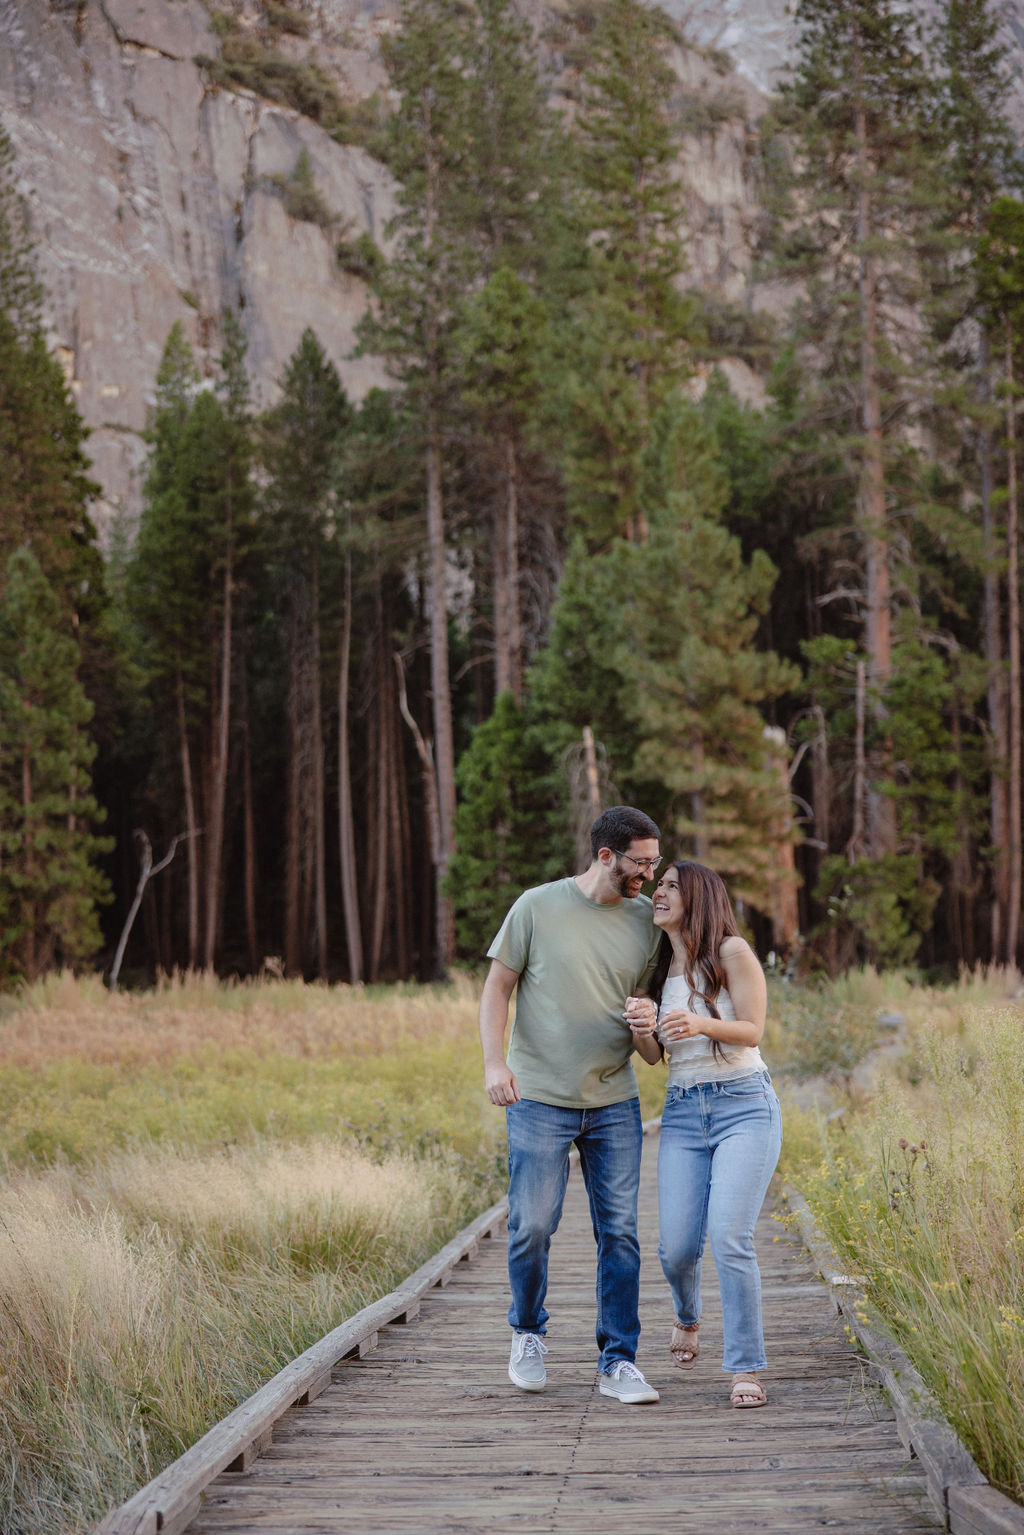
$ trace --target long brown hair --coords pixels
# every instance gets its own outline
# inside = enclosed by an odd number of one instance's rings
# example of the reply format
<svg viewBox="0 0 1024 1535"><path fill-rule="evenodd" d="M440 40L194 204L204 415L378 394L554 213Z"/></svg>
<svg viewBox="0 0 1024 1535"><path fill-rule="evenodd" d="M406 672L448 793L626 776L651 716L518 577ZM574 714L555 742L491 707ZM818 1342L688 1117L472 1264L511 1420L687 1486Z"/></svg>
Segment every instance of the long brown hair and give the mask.
<svg viewBox="0 0 1024 1535"><path fill-rule="evenodd" d="M718 1018L717 998L725 986L726 976L719 959L721 944L726 937L739 935L739 929L725 884L715 871L699 863L683 860L670 865L676 871L682 903L680 931L687 957L688 979L695 994L706 1003L712 1016ZM654 972L649 986L650 994L660 1007L663 990L673 956L673 947L668 933L663 930ZM722 1051L718 1041L713 1041L716 1058ZM706 989L697 990L698 978Z"/></svg>

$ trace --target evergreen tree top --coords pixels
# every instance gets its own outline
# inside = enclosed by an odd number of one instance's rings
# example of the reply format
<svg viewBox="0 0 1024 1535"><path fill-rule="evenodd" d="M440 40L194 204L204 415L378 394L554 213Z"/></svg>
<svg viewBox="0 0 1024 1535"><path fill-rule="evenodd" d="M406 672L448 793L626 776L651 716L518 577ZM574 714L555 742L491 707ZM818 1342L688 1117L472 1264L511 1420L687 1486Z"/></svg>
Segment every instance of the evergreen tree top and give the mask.
<svg viewBox="0 0 1024 1535"><path fill-rule="evenodd" d="M42 290L34 269L32 247L27 231L22 200L17 185L14 148L9 136L0 123L0 308L7 313L20 340L24 343L39 328Z"/></svg>

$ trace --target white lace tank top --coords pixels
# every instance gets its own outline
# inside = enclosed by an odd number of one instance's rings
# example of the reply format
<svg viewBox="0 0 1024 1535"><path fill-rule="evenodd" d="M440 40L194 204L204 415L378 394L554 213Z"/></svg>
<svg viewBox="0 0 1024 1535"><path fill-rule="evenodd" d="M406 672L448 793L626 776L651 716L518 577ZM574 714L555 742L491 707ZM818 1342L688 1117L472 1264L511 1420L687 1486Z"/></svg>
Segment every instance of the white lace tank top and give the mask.
<svg viewBox="0 0 1024 1535"><path fill-rule="evenodd" d="M678 1087L684 1091L698 1083L722 1081L766 1070L759 1048L725 1044L720 1047L723 1052L716 1059L712 1040L702 1034L696 1037L664 1043L658 1030L658 1037L665 1049L669 1067L668 1085ZM682 975L668 977L665 982L658 1017L673 1008L683 1007L702 1016L713 1016L706 1002L695 993L688 978ZM723 988L716 1000L717 1011L723 1020L734 1021L737 1016L730 994Z"/></svg>

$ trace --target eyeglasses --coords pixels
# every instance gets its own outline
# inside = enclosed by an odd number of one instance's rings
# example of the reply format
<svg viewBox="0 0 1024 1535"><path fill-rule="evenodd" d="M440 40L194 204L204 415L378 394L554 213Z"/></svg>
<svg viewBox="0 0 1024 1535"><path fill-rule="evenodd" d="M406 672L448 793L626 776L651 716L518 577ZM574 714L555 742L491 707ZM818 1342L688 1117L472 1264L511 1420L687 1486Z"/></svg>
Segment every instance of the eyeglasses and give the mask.
<svg viewBox="0 0 1024 1535"><path fill-rule="evenodd" d="M662 861L661 857L638 859L629 854L616 852L616 858L623 858L634 864L638 873L645 871L649 878Z"/></svg>

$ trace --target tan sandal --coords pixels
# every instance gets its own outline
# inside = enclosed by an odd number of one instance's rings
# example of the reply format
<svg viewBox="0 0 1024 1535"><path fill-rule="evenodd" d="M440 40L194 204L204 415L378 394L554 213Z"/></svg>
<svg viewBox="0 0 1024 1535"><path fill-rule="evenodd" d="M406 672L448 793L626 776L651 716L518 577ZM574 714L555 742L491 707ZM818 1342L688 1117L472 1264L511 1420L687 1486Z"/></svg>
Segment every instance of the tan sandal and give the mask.
<svg viewBox="0 0 1024 1535"><path fill-rule="evenodd" d="M766 1404L767 1398L763 1387L752 1372L743 1372L734 1376L730 1396L731 1405L736 1408L744 1408L759 1407Z"/></svg>
<svg viewBox="0 0 1024 1535"><path fill-rule="evenodd" d="M696 1336L699 1325L698 1322L686 1328L674 1321L671 1339L670 1350L674 1363L680 1368L686 1370L695 1368L700 1352L699 1343Z"/></svg>

